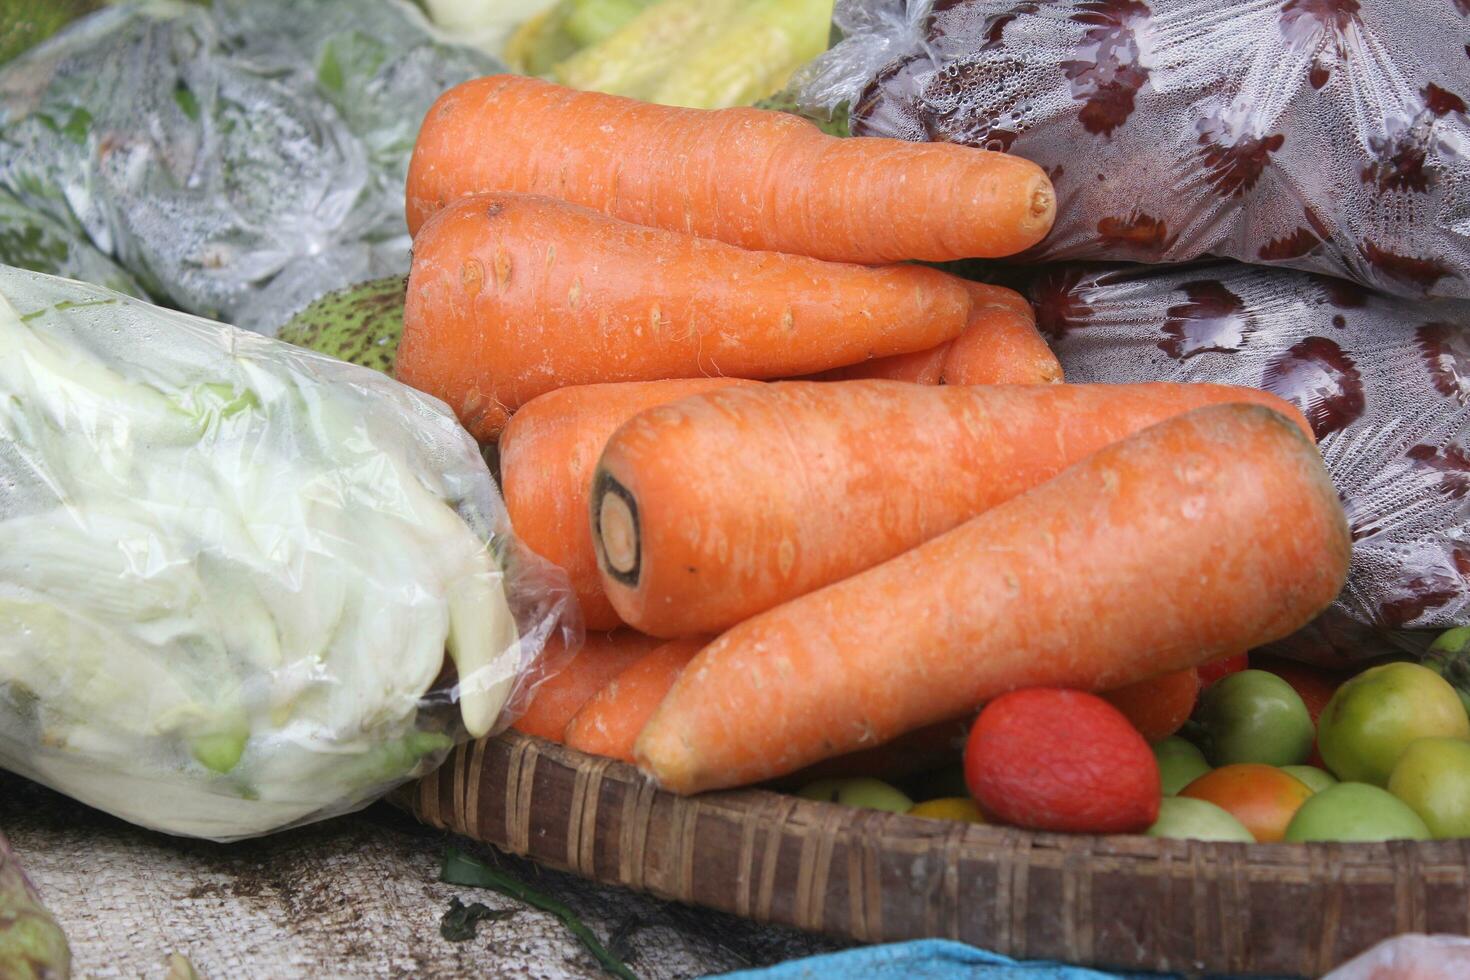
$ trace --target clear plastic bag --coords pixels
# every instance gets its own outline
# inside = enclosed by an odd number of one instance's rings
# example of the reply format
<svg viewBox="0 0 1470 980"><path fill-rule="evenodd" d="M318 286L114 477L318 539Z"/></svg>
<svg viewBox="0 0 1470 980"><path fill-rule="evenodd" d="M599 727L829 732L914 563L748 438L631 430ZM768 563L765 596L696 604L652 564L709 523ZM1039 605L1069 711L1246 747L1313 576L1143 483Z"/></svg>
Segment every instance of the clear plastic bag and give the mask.
<svg viewBox="0 0 1470 980"><path fill-rule="evenodd" d="M476 50L438 41L422 14L403 0L215 0L210 4L137 0L100 10L0 70L0 189L86 239L118 263L157 301L268 334L314 297L338 287L407 270L409 239L403 215L403 188L416 131L433 98L457 83L502 69L496 60Z"/></svg>
<svg viewBox="0 0 1470 980"><path fill-rule="evenodd" d="M1296 404L1311 423L1348 515L1354 535L1353 565L1347 586L1329 614L1281 645L1280 653L1331 664L1427 643L1429 639L1403 632L1470 624L1470 301L1409 301L1376 294L1343 279L1215 261L1178 266L1061 265L1028 272L1019 283L1037 306L1038 324L1051 342L1071 383L1110 383L1160 381L1230 383L1269 390Z"/></svg>
<svg viewBox="0 0 1470 980"><path fill-rule="evenodd" d="M576 608L562 574L514 543L500 496L477 447L443 405L375 372L85 284L0 266L0 765L136 823L171 833L225 840L251 836L350 810L436 765L456 741L507 726L526 697L532 663L545 647L574 649L579 639Z"/></svg>
<svg viewBox="0 0 1470 980"><path fill-rule="evenodd" d="M21 204L10 195L0 190L0 264L90 282L140 298L147 296L140 286L119 266L100 252L76 230Z"/></svg>
<svg viewBox="0 0 1470 980"><path fill-rule="evenodd" d="M853 134L954 142L1015 152L1046 167L1058 189L1058 222L1052 233L1028 258L1179 262L1210 255L1338 275L1398 295L1470 298L1470 4L1467 0L1283 0L1225 4L1183 0L840 0L835 20L847 39L802 72L795 86L798 102L815 114L849 106Z"/></svg>

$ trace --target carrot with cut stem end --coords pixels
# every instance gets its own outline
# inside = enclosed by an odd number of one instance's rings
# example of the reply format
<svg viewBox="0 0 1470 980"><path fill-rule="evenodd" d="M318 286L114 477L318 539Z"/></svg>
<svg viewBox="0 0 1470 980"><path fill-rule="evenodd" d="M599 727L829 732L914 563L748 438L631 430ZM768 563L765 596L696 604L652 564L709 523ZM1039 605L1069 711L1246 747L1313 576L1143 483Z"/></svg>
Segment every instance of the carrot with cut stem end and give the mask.
<svg viewBox="0 0 1470 980"><path fill-rule="evenodd" d="M566 386L606 382L725 376L757 379L798 375L881 356L926 349L957 336L966 325L972 300L959 279L920 266L863 267L738 248L677 233L638 227L562 201L516 194L465 197L434 216L416 239L395 376L447 402L476 437L485 440L497 434L511 411L538 395Z"/></svg>
<svg viewBox="0 0 1470 980"><path fill-rule="evenodd" d="M831 137L795 115L754 109L689 110L570 89L523 76L499 75L466 82L444 93L427 113L415 145L407 181L407 221L415 236L432 213L469 194L496 191L544 194L587 206L636 224L678 231L747 248L865 264L901 261L1000 257L1020 252L1044 238L1056 217L1052 183L1039 166L1018 157L947 143L914 143L892 139Z"/></svg>
<svg viewBox="0 0 1470 980"><path fill-rule="evenodd" d="M1164 671L1181 670L1291 633L1327 607L1345 582L1352 542L1341 505L1315 446L1291 420L1259 405L1220 405L1185 413L1105 448L1053 479L875 568L746 621L715 640L689 665L636 742L636 762L666 789L688 793L761 781L965 712L1007 691L1024 687L1115 688Z"/></svg>
<svg viewBox="0 0 1470 980"><path fill-rule="evenodd" d="M647 654L626 668L582 706L565 728L564 742L569 748L632 763L634 743L647 722L687 665L711 638L705 637L672 641Z"/></svg>
<svg viewBox="0 0 1470 980"><path fill-rule="evenodd" d="M885 561L1056 475L1088 454L1173 415L1208 404L1250 402L1267 405L1295 419L1304 432L1311 431L1294 406L1266 392L1229 386L1184 384L925 387L882 381L789 382L701 394L636 415L608 441L594 478L591 503L592 534L607 597L626 623L660 637L716 633L776 605Z"/></svg>
<svg viewBox="0 0 1470 980"><path fill-rule="evenodd" d="M556 390L526 403L512 418L499 439L501 489L513 530L524 545L566 571L588 630L611 630L623 622L607 599L602 586L588 518L590 488L596 464L609 437L622 424L643 410L693 395L732 386L757 383L733 379L690 379L579 386Z"/></svg>
<svg viewBox="0 0 1470 980"><path fill-rule="evenodd" d="M606 633L588 632L583 644L559 672L551 676L538 687L525 711L512 727L523 733L560 742L567 724L582 706L622 670L665 642L658 639L624 629Z"/></svg>

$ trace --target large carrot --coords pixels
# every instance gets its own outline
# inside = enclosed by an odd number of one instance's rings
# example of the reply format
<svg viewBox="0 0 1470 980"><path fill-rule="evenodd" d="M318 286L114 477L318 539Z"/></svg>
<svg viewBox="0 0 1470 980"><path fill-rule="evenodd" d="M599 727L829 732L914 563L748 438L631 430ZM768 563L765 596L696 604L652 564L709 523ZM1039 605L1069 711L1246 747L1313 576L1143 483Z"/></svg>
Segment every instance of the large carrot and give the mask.
<svg viewBox="0 0 1470 980"><path fill-rule="evenodd" d="M1171 416L1208 404L1239 401L1265 404L1294 418L1305 432L1308 424L1288 402L1256 389L1186 384L927 387L882 381L792 382L707 393L639 414L609 440L593 482L591 519L606 595L625 622L656 636L719 632L750 616L886 560L1051 477L1093 451Z"/></svg>
<svg viewBox="0 0 1470 980"><path fill-rule="evenodd" d="M967 283L972 295L972 311L965 330L953 340L929 350L881 358L839 368L815 376L813 380L883 379L933 385L1026 384L1060 383L1063 379L1062 366L1036 327L1034 313L1023 298L1008 289L977 283Z"/></svg>
<svg viewBox="0 0 1470 980"><path fill-rule="evenodd" d="M581 707L565 728L564 742L568 747L592 754L633 763L633 746L639 734L687 665L710 639L706 637L672 641L647 654L626 668Z"/></svg>
<svg viewBox="0 0 1470 980"><path fill-rule="evenodd" d="M673 232L641 228L565 202L514 193L465 197L436 215L416 239L396 371L399 380L446 400L479 439L495 436L510 412L537 395L565 386L603 382L715 376L762 378L798 375L881 356L929 348L957 336L965 326L972 301L961 281L936 270L915 266L865 267L742 249Z"/></svg>
<svg viewBox="0 0 1470 980"><path fill-rule="evenodd" d="M580 386L560 389L531 400L513 416L499 440L501 487L511 524L522 543L567 572L588 630L610 630L622 624L603 591L588 519L590 489L595 466L608 439L619 426L643 410L696 394L751 382L729 379L689 379Z"/></svg>
<svg viewBox="0 0 1470 980"><path fill-rule="evenodd" d="M636 742L636 761L665 787L682 794L761 781L965 712L1008 690L1036 686L1106 690L1286 636L1331 603L1346 579L1351 543L1343 510L1315 447L1293 421L1259 405L1220 405L1185 413L1103 449L1055 478L876 568L748 620L716 639L689 665Z"/></svg>
<svg viewBox="0 0 1470 980"><path fill-rule="evenodd" d="M598 93L576 91L526 77L500 75L467 82L448 91L430 108L418 136L408 175L406 219L415 236L430 214L467 194L490 191L526 192L562 198L640 225L679 231L744 247L864 264L1012 255L1038 242L1052 226L1056 206L1050 180L1038 166L1021 158L947 143L917 143L875 138L839 139L790 114L742 108L712 111L671 108Z"/></svg>
<svg viewBox="0 0 1470 980"><path fill-rule="evenodd" d="M524 733L560 742L567 724L582 706L622 670L661 645L663 641L625 629L609 633L587 632L583 645L561 669L537 687L523 714L511 726Z"/></svg>

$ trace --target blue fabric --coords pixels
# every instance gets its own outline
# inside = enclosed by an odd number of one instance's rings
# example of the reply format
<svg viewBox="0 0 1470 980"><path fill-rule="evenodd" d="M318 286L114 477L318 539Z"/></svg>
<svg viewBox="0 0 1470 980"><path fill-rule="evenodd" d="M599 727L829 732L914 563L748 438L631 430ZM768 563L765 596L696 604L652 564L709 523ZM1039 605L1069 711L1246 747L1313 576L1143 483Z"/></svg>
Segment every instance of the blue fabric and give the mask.
<svg viewBox="0 0 1470 980"><path fill-rule="evenodd" d="M1046 962L1020 962L957 942L938 940L924 940L904 943L860 948L788 962L768 969L744 971L724 975L723 980L839 980L850 977L866 980L1038 980L1162 980L1160 974L1116 974Z"/></svg>

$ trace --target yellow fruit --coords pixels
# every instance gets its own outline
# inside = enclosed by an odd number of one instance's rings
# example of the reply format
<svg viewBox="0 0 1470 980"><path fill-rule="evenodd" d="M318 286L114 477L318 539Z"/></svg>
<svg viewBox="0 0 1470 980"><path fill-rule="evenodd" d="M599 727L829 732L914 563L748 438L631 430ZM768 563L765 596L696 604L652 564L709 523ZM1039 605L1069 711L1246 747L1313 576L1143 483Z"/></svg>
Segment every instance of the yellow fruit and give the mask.
<svg viewBox="0 0 1470 980"><path fill-rule="evenodd" d="M908 811L908 815L917 817L975 823L986 823L976 803L970 798L955 797L936 799L917 804Z"/></svg>

